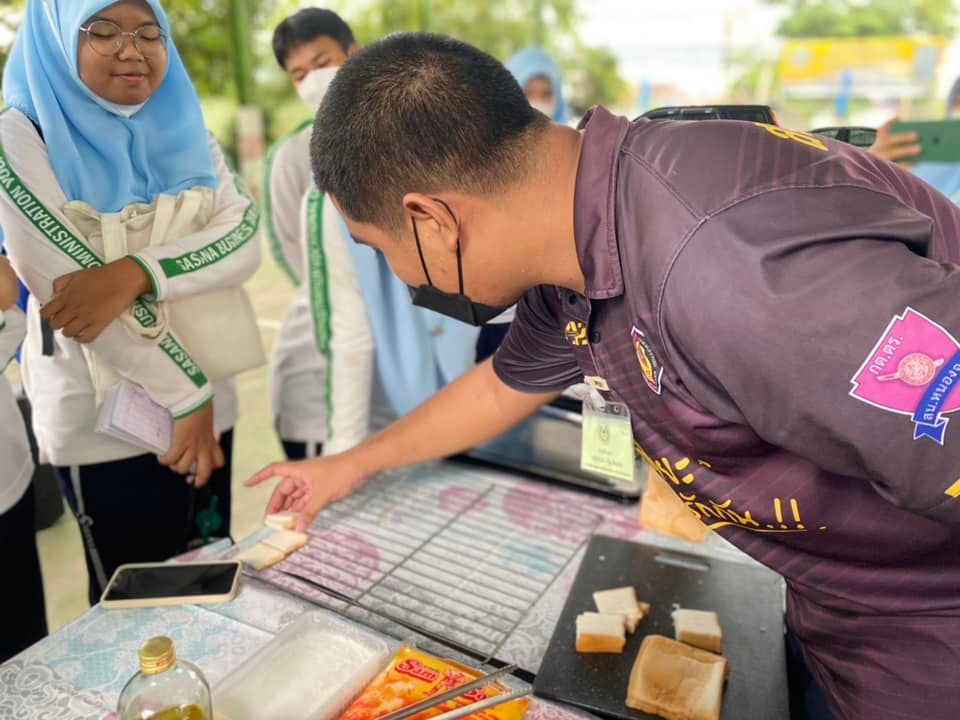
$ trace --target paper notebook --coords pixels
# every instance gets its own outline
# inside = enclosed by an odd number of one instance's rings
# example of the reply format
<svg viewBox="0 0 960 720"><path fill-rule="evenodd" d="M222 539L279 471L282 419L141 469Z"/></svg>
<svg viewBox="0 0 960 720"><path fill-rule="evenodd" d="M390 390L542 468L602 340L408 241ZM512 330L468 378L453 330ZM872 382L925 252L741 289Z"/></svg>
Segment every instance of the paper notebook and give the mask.
<svg viewBox="0 0 960 720"><path fill-rule="evenodd" d="M171 446L173 434L173 417L167 409L153 401L142 387L124 380L110 388L105 395L95 426L96 431L160 455L165 454Z"/></svg>

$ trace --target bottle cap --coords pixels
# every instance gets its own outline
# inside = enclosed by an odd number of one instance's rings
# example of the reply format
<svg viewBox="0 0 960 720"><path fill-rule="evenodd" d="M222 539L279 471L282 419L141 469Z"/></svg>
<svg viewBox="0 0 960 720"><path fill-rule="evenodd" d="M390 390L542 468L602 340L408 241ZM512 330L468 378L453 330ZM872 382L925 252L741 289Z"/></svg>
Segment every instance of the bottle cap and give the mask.
<svg viewBox="0 0 960 720"><path fill-rule="evenodd" d="M154 675L164 672L172 667L176 661L176 654L173 640L163 636L150 639L142 645L139 652L140 666L142 672L147 675Z"/></svg>

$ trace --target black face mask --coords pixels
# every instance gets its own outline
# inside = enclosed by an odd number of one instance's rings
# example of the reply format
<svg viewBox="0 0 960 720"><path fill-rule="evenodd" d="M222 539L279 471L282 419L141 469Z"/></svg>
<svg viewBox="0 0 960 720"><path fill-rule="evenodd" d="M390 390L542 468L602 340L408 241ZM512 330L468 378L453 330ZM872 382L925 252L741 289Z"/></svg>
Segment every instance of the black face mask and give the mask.
<svg viewBox="0 0 960 720"><path fill-rule="evenodd" d="M459 293L449 293L441 290L433 285L425 261L415 219L412 219L414 234L421 263L427 283L416 288L409 286L411 297L414 305L447 316L464 323L475 326L482 326L508 309L506 308L494 307L474 302L464 294L464 286L461 254L459 240L457 246L457 262L459 285Z"/></svg>

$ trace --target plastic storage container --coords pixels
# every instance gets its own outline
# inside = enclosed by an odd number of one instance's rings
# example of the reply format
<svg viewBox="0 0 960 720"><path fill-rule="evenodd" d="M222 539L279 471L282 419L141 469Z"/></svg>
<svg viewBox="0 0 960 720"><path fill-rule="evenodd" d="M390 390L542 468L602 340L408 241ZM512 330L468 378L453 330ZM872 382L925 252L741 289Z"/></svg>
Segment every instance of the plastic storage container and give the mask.
<svg viewBox="0 0 960 720"><path fill-rule="evenodd" d="M217 720L332 720L340 715L377 675L389 659L392 651L385 641L370 631L327 612L318 611L304 614L215 687L213 694Z"/></svg>
<svg viewBox="0 0 960 720"><path fill-rule="evenodd" d="M190 663L177 659L173 641L166 637L156 637L144 643L139 653L141 671L127 683L120 696L117 715L120 720L213 720L210 690L205 678L198 668Z"/></svg>

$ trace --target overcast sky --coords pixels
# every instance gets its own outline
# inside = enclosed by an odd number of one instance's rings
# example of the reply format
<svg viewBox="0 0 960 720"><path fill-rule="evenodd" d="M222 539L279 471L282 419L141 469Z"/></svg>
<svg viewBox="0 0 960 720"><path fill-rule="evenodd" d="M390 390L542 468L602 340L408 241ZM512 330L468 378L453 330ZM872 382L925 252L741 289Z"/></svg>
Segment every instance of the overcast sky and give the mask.
<svg viewBox="0 0 960 720"><path fill-rule="evenodd" d="M584 38L589 44L607 46L618 56L622 76L635 86L645 79L653 83L671 83L697 99L705 101L716 99L718 90L724 87L723 62L725 47L752 48L765 57L778 57L778 42L774 34L783 12L781 8L772 8L758 0L668 0L664 2L649 0L583 0L581 7L587 19L583 32ZM942 77L943 93L960 71L960 43L953 42L944 60Z"/></svg>
<svg viewBox="0 0 960 720"><path fill-rule="evenodd" d="M723 87L723 57L727 44L733 47L754 46L761 52L776 54L776 42L773 35L782 12L754 0L674 0L670 2L655 2L651 0L590 0L580 5L588 19L583 31L584 38L590 45L606 45L619 57L621 73L631 84L638 84L645 79L653 83L671 83L698 97L709 98Z"/></svg>

